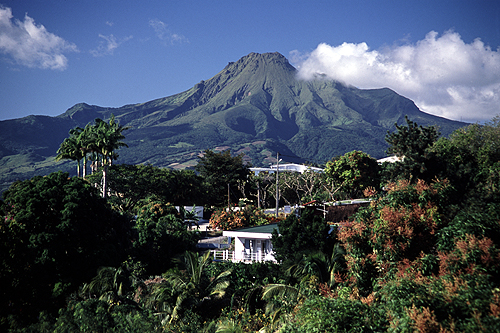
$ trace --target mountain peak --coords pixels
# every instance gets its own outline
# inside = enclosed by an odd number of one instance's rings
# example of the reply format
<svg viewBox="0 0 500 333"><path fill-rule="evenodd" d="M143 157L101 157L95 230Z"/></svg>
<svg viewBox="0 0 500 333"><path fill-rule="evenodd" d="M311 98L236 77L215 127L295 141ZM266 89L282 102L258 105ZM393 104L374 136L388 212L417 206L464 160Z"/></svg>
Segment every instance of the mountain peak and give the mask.
<svg viewBox="0 0 500 333"><path fill-rule="evenodd" d="M275 52L261 53L252 52L245 56L244 56L237 61L237 63L247 63L253 61L267 61L271 60L271 61L275 60L283 61L287 63L288 63L288 61L282 54L278 52ZM228 64L232 64L235 62L231 62Z"/></svg>
<svg viewBox="0 0 500 333"><path fill-rule="evenodd" d="M229 62L226 67L223 71L227 70L231 71L241 69L247 69L254 70L260 67L264 70L270 70L274 67L277 69L281 68L289 71L295 72L295 69L288 61L283 55L278 52L270 53L257 53L253 52L234 62Z"/></svg>
<svg viewBox="0 0 500 333"><path fill-rule="evenodd" d="M279 150L289 161L300 162L305 160L322 162L355 149L364 151L375 157L385 156L386 143L384 139L388 130L394 130L394 123L403 123L405 114L422 126L438 125L444 136L464 124L428 115L422 112L409 100L388 89L363 90L326 80L299 81L296 76L297 71L282 54L274 53L251 53L228 65L213 77L197 84L189 90L170 96L143 103L126 105L119 108L110 108L80 103L75 105L57 118L35 117L21 121L0 121L0 156L20 155L8 161L23 161L30 158L22 167L9 164L0 165L0 192L2 183L19 178L19 169L31 170L24 175L40 174L46 170L60 169L60 164L47 164L70 129L76 126L83 127L96 118L108 119L113 113L121 125L130 127L126 134L129 148L120 152L120 162L130 164L149 164L160 166L188 167L196 163L198 153L206 149L221 149L229 146L233 152L246 154L247 158L254 165L267 165Z"/></svg>
<svg viewBox="0 0 500 333"><path fill-rule="evenodd" d="M249 60L255 60L260 61L258 60L269 61L275 61L277 60L282 61L288 63L288 61L281 53L277 52L259 53L252 52L249 54L241 58L240 61L248 59Z"/></svg>

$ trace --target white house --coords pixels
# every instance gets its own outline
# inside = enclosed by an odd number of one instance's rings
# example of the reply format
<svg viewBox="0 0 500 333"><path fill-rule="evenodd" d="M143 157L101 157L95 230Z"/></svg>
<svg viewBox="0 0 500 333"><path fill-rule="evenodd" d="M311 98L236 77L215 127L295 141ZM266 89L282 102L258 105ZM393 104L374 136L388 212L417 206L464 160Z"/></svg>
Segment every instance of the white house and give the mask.
<svg viewBox="0 0 500 333"><path fill-rule="evenodd" d="M234 237L235 243L234 251L226 250L213 250L214 259L219 260L228 260L245 262L264 261L275 261L271 239L273 230L278 230L278 223L253 227L230 231L223 231L223 236L228 237L230 243Z"/></svg>
<svg viewBox="0 0 500 333"><path fill-rule="evenodd" d="M403 157L399 157L394 155L385 158L379 159L377 160L378 164L381 164L386 162L391 163L400 162L405 158Z"/></svg>
<svg viewBox="0 0 500 333"><path fill-rule="evenodd" d="M320 168L314 167L298 164L294 164L290 163L288 164L284 163L284 164L275 165L271 165L270 168L250 168L250 170L254 172L257 176L259 172L265 172L274 173L277 169L280 173L285 171L303 173L307 171L319 172L323 172L324 170Z"/></svg>

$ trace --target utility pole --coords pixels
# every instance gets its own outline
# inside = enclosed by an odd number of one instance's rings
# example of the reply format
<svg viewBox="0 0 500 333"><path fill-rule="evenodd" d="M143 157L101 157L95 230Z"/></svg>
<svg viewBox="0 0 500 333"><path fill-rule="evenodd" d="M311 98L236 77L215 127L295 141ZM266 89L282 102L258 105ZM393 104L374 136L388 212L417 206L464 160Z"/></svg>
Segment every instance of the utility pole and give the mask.
<svg viewBox="0 0 500 333"><path fill-rule="evenodd" d="M276 179L276 213L276 218L278 217L279 203L279 187L278 183L279 179L279 152L277 152L277 162Z"/></svg>
<svg viewBox="0 0 500 333"><path fill-rule="evenodd" d="M258 206L259 210L261 208L260 195L260 182L258 178L257 179L257 196Z"/></svg>
<svg viewBox="0 0 500 333"><path fill-rule="evenodd" d="M228 182L227 186L228 190L228 211L230 208L230 185Z"/></svg>

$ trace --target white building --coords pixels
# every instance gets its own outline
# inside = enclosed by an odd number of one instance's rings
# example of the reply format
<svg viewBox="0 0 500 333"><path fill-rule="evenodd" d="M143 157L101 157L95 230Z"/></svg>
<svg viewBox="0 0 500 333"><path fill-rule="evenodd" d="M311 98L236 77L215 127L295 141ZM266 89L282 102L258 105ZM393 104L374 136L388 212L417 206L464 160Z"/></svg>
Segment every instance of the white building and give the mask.
<svg viewBox="0 0 500 333"><path fill-rule="evenodd" d="M280 173L285 171L303 173L307 171L318 172L323 172L324 170L320 168L309 166L299 164L287 163L289 164L284 163L282 164L276 165L278 164L272 165L268 168L250 168L250 170L254 172L256 176L260 172L265 172L274 173L277 169Z"/></svg>
<svg viewBox="0 0 500 333"><path fill-rule="evenodd" d="M379 159L376 161L380 164L387 162L390 163L401 162L404 158L405 157L399 157L394 155L385 158Z"/></svg>
<svg viewBox="0 0 500 333"><path fill-rule="evenodd" d="M235 240L234 251L226 250L213 250L214 259L219 260L226 260L246 262L265 261L275 261L271 239L273 230L278 230L278 223L253 227L230 231L223 231L223 236Z"/></svg>

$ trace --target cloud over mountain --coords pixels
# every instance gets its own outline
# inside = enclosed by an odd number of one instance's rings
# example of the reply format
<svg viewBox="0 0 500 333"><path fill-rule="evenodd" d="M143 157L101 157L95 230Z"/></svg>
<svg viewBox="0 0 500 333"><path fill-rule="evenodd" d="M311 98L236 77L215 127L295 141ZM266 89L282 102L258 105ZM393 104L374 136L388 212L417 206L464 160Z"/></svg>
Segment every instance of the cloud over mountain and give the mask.
<svg viewBox="0 0 500 333"><path fill-rule="evenodd" d="M431 31L421 40L414 44L407 44L381 48L380 50L371 50L366 43L344 43L338 46L332 46L322 43L309 54L302 55L296 51L292 52L293 60L299 71L299 77L306 80L325 76L364 89L388 87L413 100L420 109L428 113L452 119L468 121L487 121L500 112L500 50L493 50L479 39L466 44L458 33L449 30L439 37L437 32Z"/></svg>
<svg viewBox="0 0 500 333"><path fill-rule="evenodd" d="M43 25L37 25L33 19L26 14L23 21L13 19L11 8L0 6L0 53L6 54L19 65L36 68L64 70L67 66L68 60L64 54L66 52L78 52L77 46L52 33L48 32Z"/></svg>

